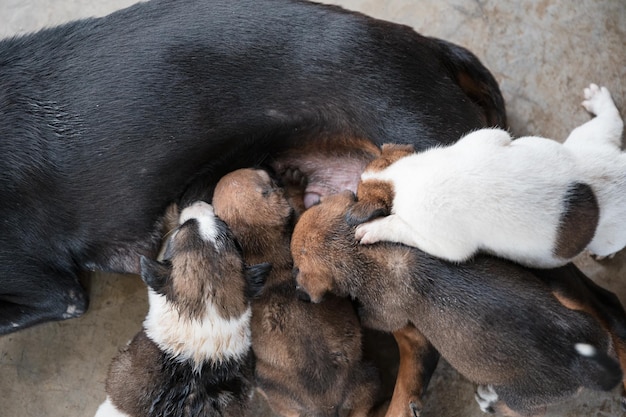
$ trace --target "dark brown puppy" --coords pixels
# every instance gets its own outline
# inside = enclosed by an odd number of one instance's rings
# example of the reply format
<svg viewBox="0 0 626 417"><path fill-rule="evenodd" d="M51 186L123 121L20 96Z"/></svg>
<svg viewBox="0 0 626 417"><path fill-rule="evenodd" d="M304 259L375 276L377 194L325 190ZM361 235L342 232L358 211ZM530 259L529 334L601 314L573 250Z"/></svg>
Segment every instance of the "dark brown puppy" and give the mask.
<svg viewBox="0 0 626 417"><path fill-rule="evenodd" d="M141 258L142 278L149 287L150 309L142 329L112 362L106 382L107 400L99 407L96 417L149 417L166 416L177 417L244 416L253 388L254 359L250 347L250 297L259 292L269 267L267 264L250 267L244 265L241 253L225 224L214 216L211 206L199 201L181 212L180 225L170 233L161 262Z"/></svg>
<svg viewBox="0 0 626 417"><path fill-rule="evenodd" d="M253 301L252 330L253 350L256 357L256 377L259 390L275 412L284 416L368 416L372 410L378 397L378 376L376 370L362 361L361 327L352 305L348 300L330 296L323 303L313 304L298 300L292 274L292 262L289 245L293 222L293 211L283 193L264 170L245 169L236 171L222 178L216 187L213 202L216 214L226 222L241 244L246 262L271 262L272 268L262 294Z"/></svg>
<svg viewBox="0 0 626 417"><path fill-rule="evenodd" d="M363 324L380 330L410 334L410 324L424 337L417 344L430 343L454 367L467 378L479 385L477 399L483 410L497 410L510 415L539 415L546 406L572 396L582 387L605 390L615 387L622 378L622 372L616 360L612 340L600 321L585 312L572 310L560 302L566 296L555 297L553 288L537 275L509 262L486 256L478 256L473 263L461 264L447 263L413 248L391 243L384 243L368 246L355 244L354 229L346 223L346 214L356 202L353 193L344 193L323 199L321 204L306 211L296 225L292 239L292 251L298 285L317 303L329 293L356 298L361 306L359 311ZM409 403L403 407L409 414Z"/></svg>

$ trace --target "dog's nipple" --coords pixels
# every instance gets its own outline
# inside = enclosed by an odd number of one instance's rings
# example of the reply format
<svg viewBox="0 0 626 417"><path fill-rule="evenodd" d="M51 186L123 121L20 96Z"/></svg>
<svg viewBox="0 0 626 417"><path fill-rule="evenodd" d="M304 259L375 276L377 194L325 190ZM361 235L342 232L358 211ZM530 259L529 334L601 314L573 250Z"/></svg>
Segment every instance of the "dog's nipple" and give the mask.
<svg viewBox="0 0 626 417"><path fill-rule="evenodd" d="M319 204L321 196L317 193L307 192L304 196L304 205L306 209L307 209L315 205Z"/></svg>

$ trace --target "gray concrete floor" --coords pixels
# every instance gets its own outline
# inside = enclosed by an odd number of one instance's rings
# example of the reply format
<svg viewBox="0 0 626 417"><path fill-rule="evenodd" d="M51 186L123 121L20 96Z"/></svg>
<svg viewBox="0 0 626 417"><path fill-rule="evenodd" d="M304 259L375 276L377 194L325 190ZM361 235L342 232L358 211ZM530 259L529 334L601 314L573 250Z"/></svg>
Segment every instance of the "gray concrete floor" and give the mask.
<svg viewBox="0 0 626 417"><path fill-rule="evenodd" d="M457 0L337 0L330 2L380 18L409 25L424 34L443 38L468 47L489 67L501 85L507 103L512 132L517 135L538 134L563 140L572 128L589 118L580 105L582 88L591 82L606 85L612 93L618 107L626 115L626 4L623 0L539 0L533 1ZM84 317L64 322L46 324L0 338L0 417L60 417L91 416L104 398L104 378L110 360L121 346L139 329L147 308L145 289L137 277L95 273L88 280L92 304ZM136 2L132 0L0 0L0 37L23 33L82 17L103 15ZM473 386L444 363L438 369L429 389L424 417L470 417L482 415L473 400ZM547 416L590 416L601 417L621 415L617 393L597 393L584 391L577 399L550 409ZM583 255L576 263L594 280L615 292L626 302L626 251L622 251L616 258L598 263ZM268 414L262 408L255 415Z"/></svg>

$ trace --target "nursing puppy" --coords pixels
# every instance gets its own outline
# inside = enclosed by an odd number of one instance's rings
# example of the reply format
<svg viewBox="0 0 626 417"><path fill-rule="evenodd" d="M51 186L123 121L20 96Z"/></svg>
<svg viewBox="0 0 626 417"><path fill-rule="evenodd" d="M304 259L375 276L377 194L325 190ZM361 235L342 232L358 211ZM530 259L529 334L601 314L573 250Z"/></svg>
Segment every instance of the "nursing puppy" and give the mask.
<svg viewBox="0 0 626 417"><path fill-rule="evenodd" d="M225 224L215 217L211 206L203 202L198 202L181 211L180 226L173 231L166 243L162 261L157 261L141 258L141 276L149 288L150 308L142 329L112 362L106 382L107 399L96 412L96 417L139 417L244 416L253 390L254 361L251 349L250 323L251 317L250 297L259 292L268 269L268 264L248 267L243 263L240 250Z"/></svg>
<svg viewBox="0 0 626 417"><path fill-rule="evenodd" d="M457 370L471 381L479 384L478 399L483 410L495 410L510 415L538 415L548 405L567 399L583 387L600 390L610 390L620 382L622 375L614 350L618 347L598 316L584 312L590 303L582 297L569 297L546 279L510 262L487 256L477 256L472 263L453 264L431 256L417 249L394 243L359 245L354 242L354 229L344 219L355 203L354 194L343 193L328 197L302 215L295 228L291 245L297 284L315 302L320 302L329 293L358 300L360 305L359 314L363 325L389 332L406 332L407 325L424 338L417 350L427 341ZM402 398L412 398L404 408L406 415L419 408L420 398L398 392ZM412 381L397 381L409 386L404 391L419 393L421 389L411 388ZM623 321L616 329L623 328Z"/></svg>
<svg viewBox="0 0 626 417"><path fill-rule="evenodd" d="M487 126L506 124L505 107L496 81L474 55L461 47L436 39L421 36L408 27L382 21L336 7L295 0L151 0L100 18L82 20L24 36L0 41L0 287L0 335L42 322L80 316L87 309L87 296L76 276L83 269L139 274L141 255L154 258L160 243L159 220L167 205L178 201L182 207L198 199L226 173L245 166L280 164L283 152L325 141L334 143L351 137L379 145L390 138L420 148L454 141L465 132ZM307 182L309 202L335 189L355 189L363 167L303 156L288 161L296 168L307 163L311 179ZM348 166L347 183L331 174Z"/></svg>
<svg viewBox="0 0 626 417"><path fill-rule="evenodd" d="M363 362L361 326L349 300L330 296L323 303L313 304L298 300L292 274L292 262L289 245L293 224L293 211L288 203L283 190L276 185L264 170L244 169L228 174L220 180L216 187L213 202L217 214L226 222L243 247L244 258L248 263L271 262L272 268L262 293L252 303L252 345L256 360L256 380L258 389L266 399L274 412L284 416L311 416L326 417L371 415L378 399L378 374L372 366Z"/></svg>
<svg viewBox="0 0 626 417"><path fill-rule="evenodd" d="M565 265L587 248L593 253L602 257L611 255L626 246L626 154L620 149L623 123L607 89L592 84L584 92L583 106L596 117L575 129L563 144L545 138L525 137L514 140L504 130L484 129L470 133L451 146L434 148L420 153L413 153L405 147L384 146L381 158L371 163L362 175L358 191L358 202L348 215L353 225L380 216L386 216L363 224L356 229L355 238L365 244L386 240L414 246L432 255L454 262L464 262L480 250L510 259L528 266L545 268Z"/></svg>

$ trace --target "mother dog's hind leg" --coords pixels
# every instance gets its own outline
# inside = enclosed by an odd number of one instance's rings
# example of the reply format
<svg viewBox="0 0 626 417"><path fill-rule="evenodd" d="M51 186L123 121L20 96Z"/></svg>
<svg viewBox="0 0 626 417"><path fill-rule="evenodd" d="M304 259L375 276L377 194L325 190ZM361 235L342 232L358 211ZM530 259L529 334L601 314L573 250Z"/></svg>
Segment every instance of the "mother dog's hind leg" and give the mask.
<svg viewBox="0 0 626 417"><path fill-rule="evenodd" d="M88 306L88 298L74 271L65 271L55 270L52 266L20 265L5 263L0 271L0 335L10 333L42 322L63 320L81 316L86 310Z"/></svg>

